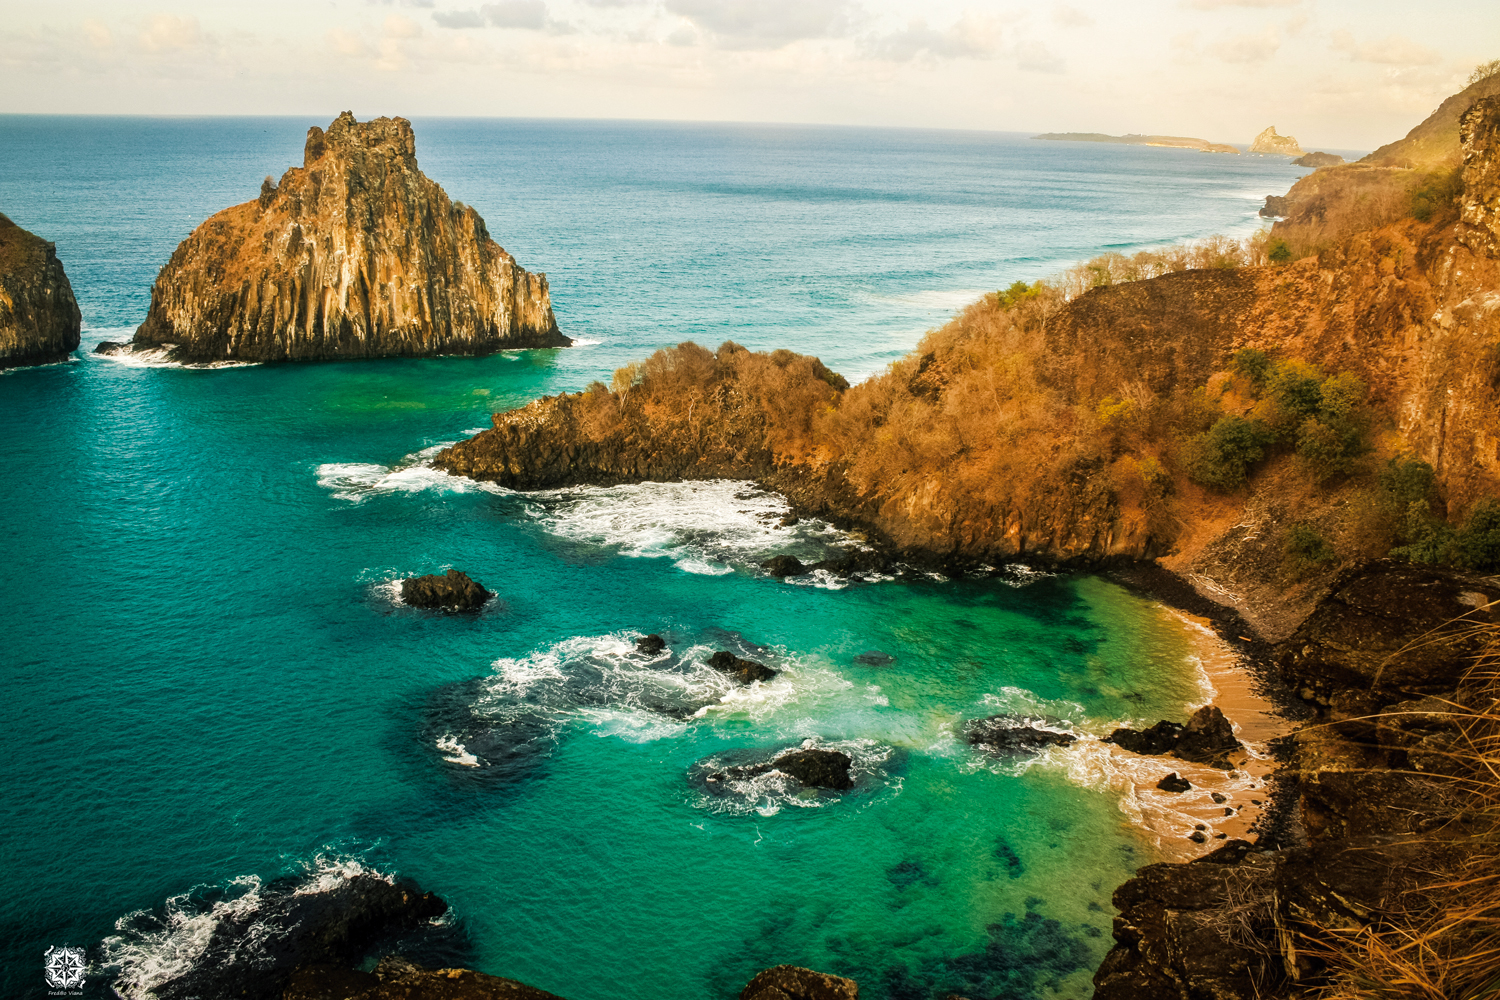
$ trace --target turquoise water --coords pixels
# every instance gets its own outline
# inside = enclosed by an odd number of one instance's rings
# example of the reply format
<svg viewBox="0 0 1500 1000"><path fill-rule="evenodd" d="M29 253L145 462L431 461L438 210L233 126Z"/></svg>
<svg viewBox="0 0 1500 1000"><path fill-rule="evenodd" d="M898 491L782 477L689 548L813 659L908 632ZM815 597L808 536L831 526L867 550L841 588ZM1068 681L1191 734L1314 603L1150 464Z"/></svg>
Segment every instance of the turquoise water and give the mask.
<svg viewBox="0 0 1500 1000"><path fill-rule="evenodd" d="M561 327L593 345L488 357L180 370L96 358L0 375L0 420L10 465L0 487L7 570L1 616L7 793L0 808L0 964L4 995L42 995L40 953L65 942L91 947L90 992L136 995L186 967L213 918L209 902L168 899L216 885L251 907L256 878L309 870L331 879L357 865L411 877L450 900L461 960L578 999L732 996L758 968L789 961L859 978L865 997L1082 995L1108 941L1111 890L1150 854L1107 783L1079 778L1079 748L1027 768L977 757L953 733L963 719L1009 711L1049 716L1082 734L1175 714L1202 695L1183 629L1150 604L1095 578L908 579L849 586L777 583L753 568L777 551L815 557L845 540L818 523L779 527L780 501L741 484L667 485L519 496L434 474L423 455L487 423L488 412L582 384L658 346L689 338L808 350L854 377L879 369L976 291L1042 275L1097 251L1250 226L1257 204L1301 173L1281 161L1035 142L1009 135L777 127L441 120L416 123L421 164L455 197L475 205L522 265L549 272ZM297 159L307 121L1 118L0 210L57 243L86 317L85 344L116 338L142 319L154 273L194 224ZM702 769L813 739L856 758L857 788L809 796L767 780L711 792ZM499 595L478 615L420 613L395 600L392 581L452 565L466 569ZM735 648L783 671L759 688L737 690L696 663L714 648ZM639 632L665 634L672 654L652 661L629 651Z"/></svg>

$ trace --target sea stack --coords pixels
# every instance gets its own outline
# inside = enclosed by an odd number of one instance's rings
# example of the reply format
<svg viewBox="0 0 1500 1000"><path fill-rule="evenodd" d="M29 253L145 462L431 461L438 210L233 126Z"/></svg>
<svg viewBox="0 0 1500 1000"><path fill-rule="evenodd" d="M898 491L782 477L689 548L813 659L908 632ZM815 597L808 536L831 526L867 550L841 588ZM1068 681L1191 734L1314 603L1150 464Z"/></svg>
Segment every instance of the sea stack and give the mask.
<svg viewBox="0 0 1500 1000"><path fill-rule="evenodd" d="M192 362L298 360L489 353L500 349L568 346L553 316L545 275L526 272L489 235L484 221L474 209L455 202L418 168L412 126L403 118L378 118L362 124L345 111L325 131L315 126L308 131L303 166L290 168L277 183L268 176L257 199L221 211L204 222L178 247L154 284L149 312L129 347L171 347L173 359Z"/></svg>
<svg viewBox="0 0 1500 1000"><path fill-rule="evenodd" d="M1279 135L1274 126L1267 128L1258 135L1250 146L1250 152L1254 153L1287 155L1294 157L1304 156L1305 152L1294 137Z"/></svg>
<svg viewBox="0 0 1500 1000"><path fill-rule="evenodd" d="M79 346L81 314L63 267L55 252L55 245L18 226L4 214L0 214L0 368L59 362Z"/></svg>

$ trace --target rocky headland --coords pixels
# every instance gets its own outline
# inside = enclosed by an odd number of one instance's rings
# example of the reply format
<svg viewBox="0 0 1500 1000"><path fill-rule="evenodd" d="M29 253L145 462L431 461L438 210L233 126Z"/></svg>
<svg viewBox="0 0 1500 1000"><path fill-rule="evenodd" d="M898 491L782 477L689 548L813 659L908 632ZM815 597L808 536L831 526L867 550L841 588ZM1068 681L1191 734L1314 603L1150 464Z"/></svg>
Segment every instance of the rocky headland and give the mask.
<svg viewBox="0 0 1500 1000"><path fill-rule="evenodd" d="M1431 929L1451 963L1471 948L1443 919L1435 878L1480 879L1499 818L1493 792L1471 793L1500 759L1494 683L1472 668L1500 645L1500 454L1500 107L1483 80L1438 110L1454 120L1451 149L1427 141L1447 126L1431 119L1381 156L1427 155L1437 174L1367 163L1328 167L1304 178L1289 192L1264 265L1193 270L1092 288L1075 297L1021 284L971 306L887 372L852 388L813 357L681 344L582 391L494 415L493 428L438 455L440 468L521 489L665 479L753 478L789 497L798 516L821 516L859 533L881 557L963 572L1014 559L1105 570L1168 601L1204 614L1310 719L1282 743L1272 807L1250 840L1227 842L1194 863L1149 865L1117 892L1116 946L1096 975L1097 997L1272 997L1358 983L1375 955L1402 962L1389 941ZM1235 766L1237 743L1223 715L1209 709L1185 723L1114 735L1121 745ZM974 741L1008 754L1054 741L1023 720L978 720ZM1400 177L1392 188L1345 183L1348 175ZM804 567L772 559L767 576L787 576ZM1357 198L1358 191L1398 190L1399 199ZM1276 153L1301 154L1282 136Z"/></svg>
<svg viewBox="0 0 1500 1000"><path fill-rule="evenodd" d="M0 213L0 368L52 363L64 360L80 343L81 313L53 244L21 228L5 215Z"/></svg>
<svg viewBox="0 0 1500 1000"><path fill-rule="evenodd" d="M1047 133L1032 137L1041 140L1101 142L1105 143L1191 149L1204 152L1237 154L1241 152L1237 147L1228 144L1211 142L1200 138L1175 136L1131 134L1121 135L1110 135L1098 133Z"/></svg>
<svg viewBox="0 0 1500 1000"><path fill-rule="evenodd" d="M1287 155L1293 157L1302 157L1306 154L1295 137L1278 135L1275 126L1270 126L1257 135L1251 144L1249 149L1250 153Z"/></svg>
<svg viewBox="0 0 1500 1000"><path fill-rule="evenodd" d="M1324 152L1311 152L1298 157L1292 161L1293 165L1314 168L1339 165L1345 162L1344 158L1340 155Z"/></svg>
<svg viewBox="0 0 1500 1000"><path fill-rule="evenodd" d="M128 345L105 344L99 350L170 348L173 359L188 362L300 360L490 353L501 349L568 346L554 319L545 274L527 272L491 238L485 223L474 209L455 202L419 169L412 125L402 118L379 118L362 123L345 111L326 129L309 129L302 165L264 183L258 198L214 214L181 243L154 283L148 316Z"/></svg>

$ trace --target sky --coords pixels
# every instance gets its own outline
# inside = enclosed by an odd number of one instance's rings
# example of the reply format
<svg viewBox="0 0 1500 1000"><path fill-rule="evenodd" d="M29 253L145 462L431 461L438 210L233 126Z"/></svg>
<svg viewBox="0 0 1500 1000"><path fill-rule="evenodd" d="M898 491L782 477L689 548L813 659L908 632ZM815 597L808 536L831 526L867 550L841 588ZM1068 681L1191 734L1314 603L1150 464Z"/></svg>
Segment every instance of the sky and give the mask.
<svg viewBox="0 0 1500 1000"><path fill-rule="evenodd" d="M1036 0L492 0L272 0L253 3L146 0L0 0L0 113L296 115L324 123L345 108L358 115L610 118L782 122L997 130L1171 133L1245 145L1268 124L1311 148L1367 150L1401 136L1462 85L1476 64L1500 57L1500 5L1493 0Z"/></svg>

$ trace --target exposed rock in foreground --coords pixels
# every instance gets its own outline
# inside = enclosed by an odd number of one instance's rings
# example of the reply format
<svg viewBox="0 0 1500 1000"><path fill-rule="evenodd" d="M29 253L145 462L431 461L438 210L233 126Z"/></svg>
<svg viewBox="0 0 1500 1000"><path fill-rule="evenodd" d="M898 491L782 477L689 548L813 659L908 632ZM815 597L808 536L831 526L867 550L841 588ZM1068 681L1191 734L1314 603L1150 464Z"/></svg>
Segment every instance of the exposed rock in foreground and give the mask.
<svg viewBox="0 0 1500 1000"><path fill-rule="evenodd" d="M275 186L268 177L259 198L217 213L180 244L154 284L149 314L132 339L133 348L175 346L172 357L185 361L253 361L479 354L510 348L567 346L553 315L545 275L528 273L493 240L476 210L455 202L417 167L413 129L404 118L380 118L361 124L345 111L327 129L309 129L303 166L289 169Z"/></svg>
<svg viewBox="0 0 1500 1000"><path fill-rule="evenodd" d="M78 347L80 339L81 313L53 244L19 227L4 214L0 214L0 368L52 363L63 360Z"/></svg>
<svg viewBox="0 0 1500 1000"><path fill-rule="evenodd" d="M1297 140L1291 136L1283 136L1278 134L1274 126L1270 126L1264 130L1253 140L1249 151L1253 153L1286 155L1294 157L1299 157L1305 154Z"/></svg>
<svg viewBox="0 0 1500 1000"><path fill-rule="evenodd" d="M283 996L283 1000L435 1000L563 1000L553 994L517 981L457 968L427 969L397 956L388 956L379 963L373 972L363 972L334 965L310 965L297 970Z"/></svg>
<svg viewBox="0 0 1500 1000"><path fill-rule="evenodd" d="M787 965L780 965L761 972L750 981L741 992L739 1000L858 1000L858 986L855 981L816 972L803 968Z"/></svg>
<svg viewBox="0 0 1500 1000"><path fill-rule="evenodd" d="M485 589L465 573L452 568L442 575L432 574L402 580L401 595L403 602L410 606L422 608L449 608L455 610L472 610L483 606L495 594Z"/></svg>

